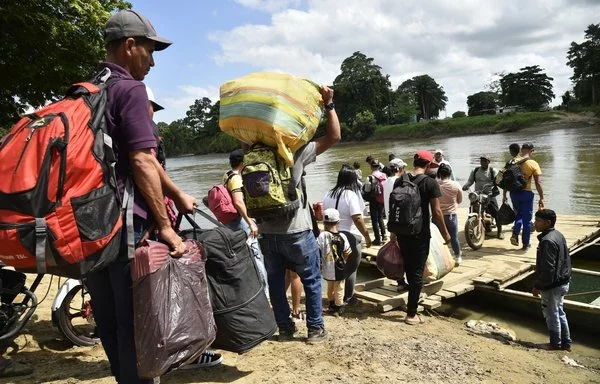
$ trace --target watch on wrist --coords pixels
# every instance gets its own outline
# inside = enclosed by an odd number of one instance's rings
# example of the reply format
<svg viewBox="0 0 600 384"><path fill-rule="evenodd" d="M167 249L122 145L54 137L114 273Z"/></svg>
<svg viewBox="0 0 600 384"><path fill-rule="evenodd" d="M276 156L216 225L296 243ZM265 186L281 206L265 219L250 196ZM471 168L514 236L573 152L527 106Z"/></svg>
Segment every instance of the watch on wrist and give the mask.
<svg viewBox="0 0 600 384"><path fill-rule="evenodd" d="M332 102L326 105L325 106L326 109L329 110L334 110L335 108L335 104Z"/></svg>

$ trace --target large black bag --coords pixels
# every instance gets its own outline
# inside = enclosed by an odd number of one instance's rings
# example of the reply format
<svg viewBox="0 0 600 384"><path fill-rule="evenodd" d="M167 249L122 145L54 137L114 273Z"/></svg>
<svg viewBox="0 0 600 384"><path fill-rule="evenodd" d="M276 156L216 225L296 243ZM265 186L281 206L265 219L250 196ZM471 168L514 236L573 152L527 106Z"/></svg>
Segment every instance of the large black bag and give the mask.
<svg viewBox="0 0 600 384"><path fill-rule="evenodd" d="M207 256L206 267L209 289L214 317L217 327L217 336L211 347L239 353L246 352L272 336L277 329L273 312L266 297L254 256L247 242L247 234L243 231L233 231L223 226L204 212L196 210L218 226L205 231L188 216L186 217L194 229L182 231L181 235L186 238L192 238L200 242L204 247Z"/></svg>
<svg viewBox="0 0 600 384"><path fill-rule="evenodd" d="M516 215L513 209L507 203L503 203L499 209L497 215L496 220L498 225L507 225L512 223L515 221Z"/></svg>

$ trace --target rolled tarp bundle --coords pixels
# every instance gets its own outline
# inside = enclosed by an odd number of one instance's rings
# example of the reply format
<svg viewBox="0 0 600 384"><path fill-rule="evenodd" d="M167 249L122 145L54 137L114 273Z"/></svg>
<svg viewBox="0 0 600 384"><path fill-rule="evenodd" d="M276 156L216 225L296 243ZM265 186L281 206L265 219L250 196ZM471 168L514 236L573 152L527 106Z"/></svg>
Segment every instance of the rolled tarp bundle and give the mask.
<svg viewBox="0 0 600 384"><path fill-rule="evenodd" d="M299 78L289 74L265 72L256 72L225 83L220 87L220 110L219 125L221 130L231 136L247 144L253 144L259 142L278 148L278 153L289 165L293 165L293 151L295 151L312 139L323 115L323 104L319 86L311 81Z"/></svg>

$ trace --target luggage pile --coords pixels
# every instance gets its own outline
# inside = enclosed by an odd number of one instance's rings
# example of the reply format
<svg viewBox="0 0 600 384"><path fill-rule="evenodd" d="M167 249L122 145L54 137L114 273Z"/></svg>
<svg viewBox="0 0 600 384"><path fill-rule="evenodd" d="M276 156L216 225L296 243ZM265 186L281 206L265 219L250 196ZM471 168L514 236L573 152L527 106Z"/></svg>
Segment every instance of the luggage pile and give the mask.
<svg viewBox="0 0 600 384"><path fill-rule="evenodd" d="M293 165L293 153L312 139L323 115L323 104L318 85L310 81L287 74L263 72L258 72L224 83L220 89L220 108L219 125L221 130L231 136L247 144L262 143L272 147L276 147L278 155L289 165Z"/></svg>

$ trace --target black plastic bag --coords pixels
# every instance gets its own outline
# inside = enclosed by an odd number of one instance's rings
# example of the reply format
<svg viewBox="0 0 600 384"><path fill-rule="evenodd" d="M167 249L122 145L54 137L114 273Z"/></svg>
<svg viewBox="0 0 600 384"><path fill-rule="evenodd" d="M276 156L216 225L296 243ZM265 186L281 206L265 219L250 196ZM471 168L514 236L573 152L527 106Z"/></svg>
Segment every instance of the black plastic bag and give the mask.
<svg viewBox="0 0 600 384"><path fill-rule="evenodd" d="M515 220L516 215L513 209L507 203L503 203L499 209L498 211L496 220L498 225L507 225L513 223Z"/></svg>
<svg viewBox="0 0 600 384"><path fill-rule="evenodd" d="M168 255L170 247L161 243L148 241L136 250L136 256L131 265L133 285L134 329L138 375L142 378L151 378L158 377L177 367L194 362L199 356L216 338L216 326L209 296L205 267L206 257L200 244L192 240L186 240L186 253L180 258L173 258Z"/></svg>

